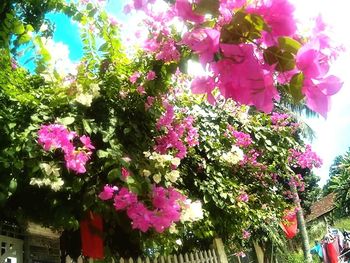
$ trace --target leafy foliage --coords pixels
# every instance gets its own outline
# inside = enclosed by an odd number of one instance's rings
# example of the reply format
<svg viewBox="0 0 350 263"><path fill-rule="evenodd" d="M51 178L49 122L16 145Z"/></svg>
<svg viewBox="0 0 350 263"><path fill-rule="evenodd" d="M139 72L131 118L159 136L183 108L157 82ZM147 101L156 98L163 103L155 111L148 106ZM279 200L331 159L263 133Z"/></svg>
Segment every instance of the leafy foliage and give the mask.
<svg viewBox="0 0 350 263"><path fill-rule="evenodd" d="M105 223L105 244L110 253L124 256L170 252L176 249L187 250L210 243L213 236L221 235L233 251L241 250L250 245L249 235L256 241L283 243L278 224L284 210L294 205L287 192L295 181L300 164L291 158L291 148L301 154L304 149L301 132L294 118L280 113L266 114L228 100L223 102L219 97L215 106L205 103L203 97L188 96L191 78L185 74L184 65L194 55L185 47L178 48L166 34L159 37L163 42L161 48L170 46L171 55L162 53L154 54L141 50L129 57L121 43L118 25L96 3L66 5L60 1L44 1L39 11L34 0L26 3L18 2L4 6L0 13L5 19L0 28L5 56L0 59L0 107L0 149L0 195L1 217L14 218L20 223L30 220L65 231L64 238L74 240L78 234L79 222L90 209L102 215ZM11 45L17 47L22 43L20 39L31 31L38 31L45 13L52 10L58 10L67 14L80 23L84 54L75 74L60 75L50 64L51 57L39 32L31 39L38 49L36 74L31 74L15 64L9 50ZM189 211L193 200L200 200L203 205L203 219L199 221L174 219L178 223L158 230L137 228L128 206L121 212L111 199L122 188L136 196L147 212L156 218L163 211L154 204L155 186L169 190L174 188L189 199L177 203L183 211ZM45 125L57 123L80 135L88 136L96 150L90 157L85 174L78 175L65 167L63 151L51 149L44 150L39 143L38 130ZM263 30L270 30L261 16L239 10L232 21L221 32L225 43L241 43L246 38L259 39ZM265 60L273 65L277 61L281 72L292 68L288 57L294 56L299 48L298 42L288 37L279 37L277 46L265 54ZM208 5L205 1L197 6L197 12L215 12L216 6ZM67 253L74 256L80 251L78 241ZM106 186L112 190L110 198L101 194ZM294 88L300 89L301 78L296 75ZM72 140L77 147L77 153L83 148L82 143ZM316 184L316 179L310 175L309 188Z"/></svg>

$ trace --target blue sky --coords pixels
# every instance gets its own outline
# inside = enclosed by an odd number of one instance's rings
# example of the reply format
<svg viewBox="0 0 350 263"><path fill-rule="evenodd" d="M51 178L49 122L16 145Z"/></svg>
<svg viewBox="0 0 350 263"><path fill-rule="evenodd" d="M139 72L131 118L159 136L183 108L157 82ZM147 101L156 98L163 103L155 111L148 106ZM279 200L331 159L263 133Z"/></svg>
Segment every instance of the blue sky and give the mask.
<svg viewBox="0 0 350 263"><path fill-rule="evenodd" d="M348 31L346 18L348 17L347 8L337 8L340 6L347 6L347 0L335 0L331 1L327 0L289 0L296 5L296 15L299 20L301 25L306 28L311 26L306 18L320 14L324 17L326 22L334 27L334 39L343 44L349 50L341 55L333 67L332 71L343 79L345 83L342 90L334 96L332 109L326 121L323 117L305 120L314 130L316 134L316 139L311 143L314 149L324 161L323 167L316 170L316 174L320 176L322 186L328 178L328 170L334 159L338 155L344 154L346 150L350 147L350 136L348 135L350 130L350 109L349 105L350 93L350 74L347 73L350 63L350 35ZM56 29L53 40L67 45L69 49L69 57L71 61L77 62L82 55L82 44L80 39L78 25L75 23L71 23L67 16L60 14L51 14L47 17L56 23ZM109 13L115 16L121 21L126 21L126 17L122 11L125 1L117 0L110 0L107 4L106 9Z"/></svg>

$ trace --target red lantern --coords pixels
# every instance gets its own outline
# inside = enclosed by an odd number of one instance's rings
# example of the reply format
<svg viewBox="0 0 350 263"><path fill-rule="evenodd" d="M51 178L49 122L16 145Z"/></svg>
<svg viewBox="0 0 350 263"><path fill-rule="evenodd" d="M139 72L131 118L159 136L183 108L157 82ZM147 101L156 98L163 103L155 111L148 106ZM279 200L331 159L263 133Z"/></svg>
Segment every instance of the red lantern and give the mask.
<svg viewBox="0 0 350 263"><path fill-rule="evenodd" d="M286 237L289 239L291 239L296 235L297 231L297 216L295 211L293 210L288 210L290 211L285 211L285 216L281 219L283 219L281 223L280 224L282 228L282 229L285 233Z"/></svg>
<svg viewBox="0 0 350 263"><path fill-rule="evenodd" d="M82 254L87 257L95 259L104 259L103 234L103 222L101 216L90 211L89 211L84 219L80 223L81 240L82 246Z"/></svg>

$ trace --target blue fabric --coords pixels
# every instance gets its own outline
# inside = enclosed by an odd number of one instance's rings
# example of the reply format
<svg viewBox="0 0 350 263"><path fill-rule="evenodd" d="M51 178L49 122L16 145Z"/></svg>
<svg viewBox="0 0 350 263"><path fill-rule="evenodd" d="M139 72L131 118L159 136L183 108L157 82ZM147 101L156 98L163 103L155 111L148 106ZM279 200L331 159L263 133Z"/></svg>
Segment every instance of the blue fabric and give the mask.
<svg viewBox="0 0 350 263"><path fill-rule="evenodd" d="M311 247L310 253L313 254L318 254L319 257L323 258L323 256L322 247L320 243L316 244L312 249Z"/></svg>

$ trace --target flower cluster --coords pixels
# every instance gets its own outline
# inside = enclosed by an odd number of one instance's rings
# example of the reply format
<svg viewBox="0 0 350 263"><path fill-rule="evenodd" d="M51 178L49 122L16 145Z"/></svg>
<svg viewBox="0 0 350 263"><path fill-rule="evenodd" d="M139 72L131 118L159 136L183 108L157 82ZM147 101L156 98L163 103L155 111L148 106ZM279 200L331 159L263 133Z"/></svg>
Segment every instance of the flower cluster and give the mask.
<svg viewBox="0 0 350 263"><path fill-rule="evenodd" d="M271 123L275 126L282 127L286 126L290 124L290 115L288 114L282 114L274 112L273 112L271 116Z"/></svg>
<svg viewBox="0 0 350 263"><path fill-rule="evenodd" d="M244 154L242 150L238 147L234 145L230 148L232 149L228 152L224 152L222 155L222 160L227 163L233 165L237 164L238 163L244 159Z"/></svg>
<svg viewBox="0 0 350 263"><path fill-rule="evenodd" d="M191 116L186 117L182 120L175 119L174 109L172 105L165 103L166 111L164 115L159 119L156 125L158 130L164 130L166 134L160 136L156 138L156 142L155 149L158 153L165 154L171 149L176 150L176 157L182 159L186 156L187 152L187 147L192 147L198 144L198 133L197 129L193 127L194 118Z"/></svg>
<svg viewBox="0 0 350 263"><path fill-rule="evenodd" d="M299 88L300 94L290 92L296 101L305 98L309 108L325 116L329 108L329 98L340 90L342 83L338 77L328 74L330 62L337 56L338 49L333 47L330 43L330 39L325 32L325 27L321 19L317 19L315 28L311 37L307 41L298 35L296 23L293 15L294 7L288 0L252 1L241 0L237 1L219 0L217 6L210 6L202 5L201 1L183 0L177 0L161 12L157 13L152 12L150 7L154 1L140 0L140 4L130 4L134 9L144 11L148 17L145 23L150 30L150 34L144 46L145 52L152 52L157 59L167 62L181 59L180 51L182 46L187 46L193 53L197 54L200 62L207 71L207 76L195 78L191 86L194 93L205 93L210 103L215 104L215 99L212 92L216 87L226 99L230 98L242 104L253 105L264 112L271 112L274 105L273 101L279 99L279 93L276 87L280 84L289 84L294 90ZM180 40L172 36L170 28L174 25L187 25L185 32ZM214 24L210 28L207 24ZM203 13L210 14L204 17Z"/></svg>
<svg viewBox="0 0 350 263"><path fill-rule="evenodd" d="M314 152L312 150L310 145L307 145L305 150L304 152L293 149L290 149L289 152L288 162L293 165L297 165L301 167L302 168L307 168L311 169L314 167L318 168L322 166L322 161L318 155Z"/></svg>
<svg viewBox="0 0 350 263"><path fill-rule="evenodd" d="M145 157L149 159L151 162L156 171L152 178L155 183L160 183L163 175L167 182L175 183L177 181L180 176L180 172L176 169L179 165L181 160L177 157L173 157L172 155L168 154L160 154L156 152L144 152ZM151 175L151 171L145 169L142 173L145 177L149 177Z"/></svg>
<svg viewBox="0 0 350 263"><path fill-rule="evenodd" d="M99 198L104 201L113 199L114 203L114 207L116 211L126 210L126 214L131 220L133 229L138 229L145 232L152 228L159 233L163 232L181 219L183 221L197 220L202 218L201 205L199 206L197 202L188 202L188 199L183 195L173 188L153 187L151 195L152 210L137 198L138 196L123 186L119 191L117 187L106 185L103 190L99 195Z"/></svg>
<svg viewBox="0 0 350 263"><path fill-rule="evenodd" d="M261 167L262 165L261 163L257 161L257 158L261 155L255 149L251 149L247 154L245 154L243 159L239 164L243 166L244 165L249 164L256 167Z"/></svg>
<svg viewBox="0 0 350 263"><path fill-rule="evenodd" d="M246 193L242 193L237 197L237 201L239 202L243 202L245 203L249 201L249 195Z"/></svg>
<svg viewBox="0 0 350 263"><path fill-rule="evenodd" d="M249 239L251 235L251 233L247 230L243 230L242 233L242 238L245 239Z"/></svg>
<svg viewBox="0 0 350 263"><path fill-rule="evenodd" d="M235 144L240 147L244 148L248 147L252 144L252 140L250 135L243 132L242 132L235 130L235 128L228 124L227 127L228 132L225 133L225 136L233 136L235 139Z"/></svg>
<svg viewBox="0 0 350 263"><path fill-rule="evenodd" d="M288 184L293 188L294 188L302 192L305 190L305 184L303 180L303 176L302 178L301 174L297 174L294 176L292 176Z"/></svg>
<svg viewBox="0 0 350 263"><path fill-rule="evenodd" d="M66 164L66 166L69 170L73 170L77 173L85 173L86 171L85 165L90 158L94 146L92 145L89 137L84 135L80 137L74 132L68 130L65 126L58 124L52 124L48 125L42 125L38 132L38 143L43 147L45 151L60 149L63 151ZM77 136L82 144L82 147L75 148L73 141Z"/></svg>

